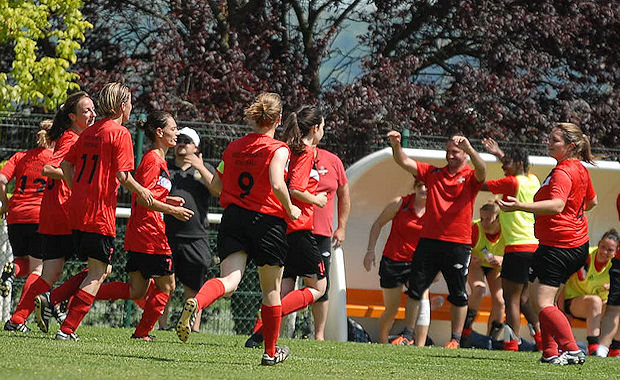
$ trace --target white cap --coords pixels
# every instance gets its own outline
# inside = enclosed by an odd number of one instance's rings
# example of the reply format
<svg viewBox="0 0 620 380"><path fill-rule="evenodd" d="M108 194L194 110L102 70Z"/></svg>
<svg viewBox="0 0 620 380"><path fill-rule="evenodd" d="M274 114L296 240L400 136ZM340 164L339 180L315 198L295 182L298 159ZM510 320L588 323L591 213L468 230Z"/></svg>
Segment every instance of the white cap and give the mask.
<svg viewBox="0 0 620 380"><path fill-rule="evenodd" d="M191 139L196 146L200 146L200 138L197 132L193 129L188 127L185 127L181 129L180 128L179 133L187 136Z"/></svg>

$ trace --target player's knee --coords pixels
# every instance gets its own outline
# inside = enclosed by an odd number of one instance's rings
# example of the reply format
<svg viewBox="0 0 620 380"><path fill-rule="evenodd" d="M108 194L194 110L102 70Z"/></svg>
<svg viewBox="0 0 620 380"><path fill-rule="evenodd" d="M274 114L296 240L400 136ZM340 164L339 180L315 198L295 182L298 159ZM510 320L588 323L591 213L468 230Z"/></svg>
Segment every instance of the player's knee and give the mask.
<svg viewBox="0 0 620 380"><path fill-rule="evenodd" d="M487 290L487 287L485 283L480 281L475 281L471 286L472 292L472 296L474 296L483 297Z"/></svg>
<svg viewBox="0 0 620 380"><path fill-rule="evenodd" d="M447 299L452 305L460 307L465 306L467 306L468 302L468 299L467 294L464 290L460 292L456 292L455 294L450 294Z"/></svg>

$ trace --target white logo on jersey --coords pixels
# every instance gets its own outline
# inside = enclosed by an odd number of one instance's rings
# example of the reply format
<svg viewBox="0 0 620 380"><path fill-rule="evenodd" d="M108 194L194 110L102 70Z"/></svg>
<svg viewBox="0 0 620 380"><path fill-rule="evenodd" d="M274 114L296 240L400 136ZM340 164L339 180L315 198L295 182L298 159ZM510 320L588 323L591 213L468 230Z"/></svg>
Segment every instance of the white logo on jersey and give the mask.
<svg viewBox="0 0 620 380"><path fill-rule="evenodd" d="M160 176L156 184L170 191L172 187L172 183L171 183L170 179L162 176Z"/></svg>
<svg viewBox="0 0 620 380"><path fill-rule="evenodd" d="M317 182L321 180L320 179L319 171L313 168L312 167L310 174L310 178L312 178L316 180Z"/></svg>
<svg viewBox="0 0 620 380"><path fill-rule="evenodd" d="M321 166L318 170L319 175L323 176L328 173L328 170L323 166Z"/></svg>
<svg viewBox="0 0 620 380"><path fill-rule="evenodd" d="M459 184L464 182L467 180L463 177L459 177L457 180L457 184L458 182Z"/></svg>

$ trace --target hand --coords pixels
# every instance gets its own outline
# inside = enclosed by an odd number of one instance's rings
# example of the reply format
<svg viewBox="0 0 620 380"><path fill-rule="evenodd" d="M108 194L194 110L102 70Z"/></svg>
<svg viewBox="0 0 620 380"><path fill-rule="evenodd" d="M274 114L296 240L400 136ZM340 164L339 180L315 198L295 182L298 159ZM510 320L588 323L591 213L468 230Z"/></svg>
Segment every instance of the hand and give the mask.
<svg viewBox="0 0 620 380"><path fill-rule="evenodd" d="M315 195L316 199L315 198L315 203L318 207L323 208L326 204L328 199L327 198L327 194L326 192L322 192Z"/></svg>
<svg viewBox="0 0 620 380"><path fill-rule="evenodd" d="M463 136L458 135L452 137L452 141L456 146L464 151L469 154L469 153L473 152L473 148L467 138Z"/></svg>
<svg viewBox="0 0 620 380"><path fill-rule="evenodd" d="M374 251L368 251L364 257L363 262L364 267L367 272L370 272L373 267L376 266L376 262L375 253Z"/></svg>
<svg viewBox="0 0 620 380"><path fill-rule="evenodd" d="M186 221L190 219L194 214L195 213L191 210L183 207L175 207L173 212L172 215L173 216L177 219L182 221Z"/></svg>
<svg viewBox="0 0 620 380"><path fill-rule="evenodd" d="M393 130L387 133L387 137L388 137L392 146L396 145L400 145L401 141L401 134L398 132Z"/></svg>
<svg viewBox="0 0 620 380"><path fill-rule="evenodd" d="M509 212L514 211L518 211L521 204L520 203L515 197L509 196L508 196L506 200L497 200L496 202L502 211Z"/></svg>
<svg viewBox="0 0 620 380"><path fill-rule="evenodd" d="M0 208L0 218L4 218L5 217L8 210L8 201L6 202L0 202L3 205Z"/></svg>
<svg viewBox="0 0 620 380"><path fill-rule="evenodd" d="M502 150L499 147L498 143L493 139L489 137L482 140L482 144L489 153L495 156L499 159L503 158L504 154Z"/></svg>
<svg viewBox="0 0 620 380"><path fill-rule="evenodd" d="M137 197L141 198L145 206L149 207L153 205L154 199L153 195L152 194L149 190L143 187L141 187L136 193Z"/></svg>
<svg viewBox="0 0 620 380"><path fill-rule="evenodd" d="M296 220L301 215L301 211L297 206L293 205L291 205L291 207L288 217L292 220Z"/></svg>
<svg viewBox="0 0 620 380"><path fill-rule="evenodd" d="M492 265L494 268L498 268L501 267L503 259L503 257L494 255L489 255L487 259L487 260L491 266Z"/></svg>
<svg viewBox="0 0 620 380"><path fill-rule="evenodd" d="M184 157L184 164L189 164L193 167L197 169L205 165L202 157L202 153L197 154L199 155L191 154L186 154Z"/></svg>
<svg viewBox="0 0 620 380"><path fill-rule="evenodd" d="M332 245L336 248L341 246L345 239L346 234L345 229L341 228L337 228L334 232L332 238Z"/></svg>
<svg viewBox="0 0 620 380"><path fill-rule="evenodd" d="M166 203L173 206L182 206L185 204L185 200L181 197L175 196L168 196L166 200Z"/></svg>

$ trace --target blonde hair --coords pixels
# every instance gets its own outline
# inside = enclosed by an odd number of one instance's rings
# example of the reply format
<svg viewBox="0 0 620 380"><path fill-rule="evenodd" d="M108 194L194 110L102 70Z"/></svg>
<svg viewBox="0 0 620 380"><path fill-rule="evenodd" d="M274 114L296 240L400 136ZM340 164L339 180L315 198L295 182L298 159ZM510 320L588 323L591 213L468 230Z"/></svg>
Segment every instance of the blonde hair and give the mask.
<svg viewBox="0 0 620 380"><path fill-rule="evenodd" d="M500 209L498 204L496 203L494 199L490 200L486 203L480 208L480 211L491 212L496 215L499 214Z"/></svg>
<svg viewBox="0 0 620 380"><path fill-rule="evenodd" d="M101 90L98 95L97 107L99 112L103 117L110 118L118 118L121 113L121 108L122 104L129 102L131 98L131 93L129 87L117 82L113 82L111 83L107 83Z"/></svg>
<svg viewBox="0 0 620 380"><path fill-rule="evenodd" d="M53 119L46 119L41 121L39 125L40 130L37 133L37 145L40 147L51 148L53 143L50 137L48 132L51 128L53 124Z"/></svg>
<svg viewBox="0 0 620 380"><path fill-rule="evenodd" d="M250 106L245 109L244 113L249 122L254 124L259 128L271 127L278 119L281 115L282 109L281 99L279 95L275 93L261 93Z"/></svg>
<svg viewBox="0 0 620 380"><path fill-rule="evenodd" d="M564 139L567 144L573 143L576 146L573 152L575 156L588 163L594 164L595 157L592 155L591 150L590 140L588 136L584 134L579 126L573 123L559 122L554 124L553 128L555 128L561 131Z"/></svg>

